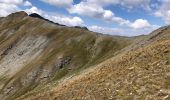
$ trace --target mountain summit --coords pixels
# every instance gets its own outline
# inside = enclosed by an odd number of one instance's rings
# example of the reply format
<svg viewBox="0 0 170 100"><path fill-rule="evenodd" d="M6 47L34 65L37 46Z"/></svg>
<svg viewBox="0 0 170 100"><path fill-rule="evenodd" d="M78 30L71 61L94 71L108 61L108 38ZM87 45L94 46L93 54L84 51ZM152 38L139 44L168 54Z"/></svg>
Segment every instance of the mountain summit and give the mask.
<svg viewBox="0 0 170 100"><path fill-rule="evenodd" d="M26 12L22 11L19 12L13 13L7 16L10 17L19 18L28 16L28 14Z"/></svg>
<svg viewBox="0 0 170 100"><path fill-rule="evenodd" d="M150 34L145 36L132 37L114 36L106 35L93 32L81 27L71 27L55 24L37 14L32 14L28 16L25 12L17 12L3 18L0 18L0 100L35 100L39 99L44 100L51 100L85 99L89 100L94 99L100 100L115 99L123 99L127 100L136 99L142 100L147 99L169 99L170 95L170 51L170 27L166 26L156 30Z"/></svg>
<svg viewBox="0 0 170 100"><path fill-rule="evenodd" d="M41 19L45 19L43 17L36 13L33 13L28 16L32 17L39 18Z"/></svg>

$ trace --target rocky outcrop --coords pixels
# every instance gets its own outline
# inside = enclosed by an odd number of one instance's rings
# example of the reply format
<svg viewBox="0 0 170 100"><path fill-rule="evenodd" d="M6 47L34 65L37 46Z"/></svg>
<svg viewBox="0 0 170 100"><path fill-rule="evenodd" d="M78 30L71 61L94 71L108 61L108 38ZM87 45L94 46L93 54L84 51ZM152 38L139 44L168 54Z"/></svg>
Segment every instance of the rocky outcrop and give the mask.
<svg viewBox="0 0 170 100"><path fill-rule="evenodd" d="M75 28L87 30L89 29L87 27L75 26Z"/></svg>
<svg viewBox="0 0 170 100"><path fill-rule="evenodd" d="M58 23L56 23L47 19L46 19L38 14L37 13L33 13L29 15L30 17L37 18L41 19L54 24L62 26L66 26L64 25L62 25Z"/></svg>
<svg viewBox="0 0 170 100"><path fill-rule="evenodd" d="M57 60L58 63L54 64L56 65L54 66L58 68L61 69L65 66L70 64L72 59L71 57L68 57L64 58L60 58L58 62Z"/></svg>

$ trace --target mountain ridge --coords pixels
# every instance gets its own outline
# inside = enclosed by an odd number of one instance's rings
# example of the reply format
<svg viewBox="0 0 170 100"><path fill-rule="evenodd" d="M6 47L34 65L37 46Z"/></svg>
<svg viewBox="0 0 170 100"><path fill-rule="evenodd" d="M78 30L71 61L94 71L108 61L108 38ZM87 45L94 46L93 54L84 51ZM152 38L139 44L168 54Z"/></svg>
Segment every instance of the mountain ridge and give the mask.
<svg viewBox="0 0 170 100"><path fill-rule="evenodd" d="M35 18L29 16L23 12L19 12L8 15L10 16L5 17L1 20L0 27L0 71L1 69L0 78L0 85L1 89L0 94L0 98L5 100L8 99L14 99L32 90L37 87L41 84L45 84L62 79L64 76L68 76L75 73L79 72L91 66L99 63L115 55L121 50L134 42L133 38L126 37L120 36L111 36L97 33L89 31L86 29L63 26L57 25L43 19Z"/></svg>
<svg viewBox="0 0 170 100"><path fill-rule="evenodd" d="M168 27L163 27L155 31L146 38L145 38L144 42L137 43L134 45L141 45L139 46L134 46L129 49L127 49L121 53L116 56L109 59L89 69L81 74L73 76L58 83L50 84L46 85L45 87L40 90L36 90L28 93L17 100L24 99L42 99L40 100L53 99L58 100L62 99L64 100L69 98L76 99L96 99L100 100L109 99L126 99L124 100L131 99L129 100L137 99L141 100L146 99L162 99L169 100L170 90L170 82L169 84L170 72L170 27L166 26Z"/></svg>
<svg viewBox="0 0 170 100"><path fill-rule="evenodd" d="M24 12L17 12L1 19L0 20L0 99L5 100L35 100L39 99L44 100L53 99L58 100L77 99L95 99L99 100L110 99L151 99L169 99L170 95L170 82L169 84L170 74L170 26L161 27L148 35L132 37L106 35L89 31L84 27L74 26L76 27L71 27L59 25L53 23L36 14L30 16Z"/></svg>

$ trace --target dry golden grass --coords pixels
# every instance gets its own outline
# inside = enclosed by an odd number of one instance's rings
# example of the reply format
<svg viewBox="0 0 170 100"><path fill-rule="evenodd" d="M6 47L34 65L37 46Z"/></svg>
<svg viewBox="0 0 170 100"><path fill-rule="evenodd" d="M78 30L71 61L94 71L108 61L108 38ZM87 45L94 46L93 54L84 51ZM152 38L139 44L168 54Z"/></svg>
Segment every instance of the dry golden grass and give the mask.
<svg viewBox="0 0 170 100"><path fill-rule="evenodd" d="M113 99L124 100L131 100L135 99L140 100L170 100L170 34L169 29L165 30L158 36L146 41L144 45L138 46L129 50L126 50L122 53L95 66L88 69L84 71L79 75L74 76L68 79L63 80L59 83L55 85L56 84L49 84L46 89L44 89L37 91L31 92L17 99L36 100L38 99L43 100L79 100L83 99L88 100L106 100L110 99L115 100Z"/></svg>
<svg viewBox="0 0 170 100"><path fill-rule="evenodd" d="M6 99L10 99L12 100L32 90L37 87L43 86L40 84L45 84L50 82L52 83L57 81L65 76L70 76L68 75L76 74L85 69L91 66L99 63L118 54L122 49L133 43L134 39L132 38L117 36L112 36L104 35L96 33L81 29L70 27L56 25L40 19L28 17L23 12L21 17L17 15L19 14L9 16L3 19L3 21L0 25L0 64L4 63L4 59L7 55L8 57L16 67L15 61L19 58L23 56L23 55L18 56L16 47L23 47L20 51L24 50L31 52L33 52L32 55L36 57L25 63L15 71L14 75L7 76L1 79L6 80L2 83L0 85L3 84L3 86L0 92L0 99ZM67 65L62 69L57 68L56 66L60 56L64 59L69 56L73 58L72 59L69 65ZM31 44L32 45L36 45L37 42L42 44L36 47L33 51L29 51L32 49L24 46L20 46L25 40L29 40L30 44L25 44L26 46ZM41 40L36 40L36 39L43 36L46 40L46 42L41 42ZM31 42L32 40L28 38L31 37L37 41L35 43ZM41 51L41 53L35 56L34 53ZM8 66L12 71L14 66ZM39 47L44 44L46 46ZM45 76L45 78L41 78L41 76ZM14 54L16 56L9 56ZM5 50L8 53L4 53ZM1 66L5 68L7 66ZM17 52L12 52L12 50L15 51ZM8 62L8 59L5 61ZM8 75L8 71L6 74Z"/></svg>

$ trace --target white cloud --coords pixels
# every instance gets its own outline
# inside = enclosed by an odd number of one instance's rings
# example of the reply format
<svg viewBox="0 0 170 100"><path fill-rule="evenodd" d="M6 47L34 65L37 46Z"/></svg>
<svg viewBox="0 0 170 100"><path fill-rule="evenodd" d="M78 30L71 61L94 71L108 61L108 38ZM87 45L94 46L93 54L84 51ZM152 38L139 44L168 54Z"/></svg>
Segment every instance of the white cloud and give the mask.
<svg viewBox="0 0 170 100"><path fill-rule="evenodd" d="M149 4L150 2L150 0L81 0L83 1L78 4L73 5L70 7L66 9L72 14L76 14L83 15L100 19L105 20L105 21L121 25L130 26L132 28L137 28L135 29L147 27L149 26L149 22L148 22L145 20L136 20L136 22L133 22L133 23L128 20L117 16L110 10L104 9L105 7L103 6L114 5L120 5L128 8L131 9L136 7L137 8L143 8L147 10L150 10Z"/></svg>
<svg viewBox="0 0 170 100"><path fill-rule="evenodd" d="M36 13L48 19L57 23L69 26L80 26L84 24L84 22L80 17L74 16L76 17L71 17L58 14L53 14L55 13L50 14L50 13L37 8L38 7L33 6L32 8L24 10L29 14L34 13Z"/></svg>
<svg viewBox="0 0 170 100"><path fill-rule="evenodd" d="M156 25L152 25L148 28L141 28L137 29L131 28L126 28L124 29L125 35L132 36L145 35L149 34L150 33L156 29L160 27L161 26Z"/></svg>
<svg viewBox="0 0 170 100"><path fill-rule="evenodd" d="M34 13L38 13L36 14L42 15L43 13L43 11L42 10L37 8L37 7L34 6L28 9L25 9L25 13L26 12L29 14Z"/></svg>
<svg viewBox="0 0 170 100"><path fill-rule="evenodd" d="M73 4L73 0L39 0L42 1L51 5L53 5L59 7L68 7L72 5Z"/></svg>
<svg viewBox="0 0 170 100"><path fill-rule="evenodd" d="M86 1L82 1L81 3L71 6L73 7L68 8L68 11L71 13L75 13L81 15L83 15L96 18L104 20L111 23L120 24L118 25L129 27L135 29L142 29L151 27L150 23L147 20L143 19L138 19L133 22L131 22L128 20L124 19L120 17L115 16L115 14L110 10L105 10L102 6L98 5L103 1L104 2L103 0L97 3L97 1L95 0L88 0ZM130 1L128 0L123 0L122 2L130 3ZM140 0L134 4L132 5L138 4L138 3L143 1ZM106 0L106 3L105 4L109 2L111 2ZM116 3L120 3L117 1L113 2Z"/></svg>
<svg viewBox="0 0 170 100"><path fill-rule="evenodd" d="M25 1L24 4L24 6L32 6L32 3L28 1Z"/></svg>
<svg viewBox="0 0 170 100"><path fill-rule="evenodd" d="M69 26L81 26L85 23L84 22L80 17L71 17L59 15L47 15L43 16L46 17L46 18L58 23L61 24Z"/></svg>
<svg viewBox="0 0 170 100"><path fill-rule="evenodd" d="M115 14L110 10L106 10L102 7L97 4L93 4L95 3L95 0L89 0L89 3L88 1L86 2L82 2L78 4L74 5L70 8L68 8L68 11L71 13L76 13L80 15L83 15L92 17L101 19L106 21L109 22L118 24L122 26L122 25L127 26L132 28L137 29L147 28L151 26L149 22L147 20L143 19L139 19L135 20L137 21L131 22L128 20L124 19L120 17L115 16ZM124 0L125 3L125 1L128 2L128 0ZM106 0L107 4L109 1Z"/></svg>
<svg viewBox="0 0 170 100"><path fill-rule="evenodd" d="M161 4L157 11L155 11L154 15L158 17L164 18L162 19L164 20L166 24L170 24L170 5L169 7L170 3L170 0L161 0L161 2L160 0Z"/></svg>
<svg viewBox="0 0 170 100"><path fill-rule="evenodd" d="M29 1L23 0L0 0L0 3L12 5L19 5L28 6L32 6L32 5Z"/></svg>
<svg viewBox="0 0 170 100"><path fill-rule="evenodd" d="M19 5L23 4L24 1L22 0L0 0L0 3L11 4L15 5Z"/></svg>
<svg viewBox="0 0 170 100"><path fill-rule="evenodd" d="M127 8L131 9L136 8L142 8L146 10L150 10L150 8L149 4L151 0L83 0L89 3L90 4L96 4L101 6L114 5L120 5Z"/></svg>
<svg viewBox="0 0 170 100"><path fill-rule="evenodd" d="M0 0L0 17L4 17L10 14L11 13L18 11L20 11L21 10L19 6L31 6L32 5L29 1L21 0Z"/></svg>
<svg viewBox="0 0 170 100"><path fill-rule="evenodd" d="M142 8L146 10L151 10L151 9L149 4L151 0L124 0L120 1L120 3L121 5L130 9L137 8Z"/></svg>
<svg viewBox="0 0 170 100"><path fill-rule="evenodd" d="M10 14L11 13L18 11L19 9L16 5L10 4L0 3L0 17L4 17Z"/></svg>
<svg viewBox="0 0 170 100"><path fill-rule="evenodd" d="M112 5L115 4L113 5L118 4L120 3L120 0L83 0L90 4L94 4L102 6Z"/></svg>
<svg viewBox="0 0 170 100"><path fill-rule="evenodd" d="M115 28L110 28L98 26L94 25L95 26L89 26L88 29L92 31L101 33L105 34L118 35L125 35L122 33L124 33L123 29Z"/></svg>
<svg viewBox="0 0 170 100"><path fill-rule="evenodd" d="M115 16L115 15L112 11L103 9L102 7L96 4L85 2L81 2L81 3L74 5L66 10L70 11L68 12L71 13L76 13L76 14L88 16L101 19L109 22L117 23L121 25L128 24L129 22L129 21L119 17Z"/></svg>
<svg viewBox="0 0 170 100"><path fill-rule="evenodd" d="M81 15L85 15L93 17L102 17L104 13L104 9L99 6L95 4L89 4L85 2L82 2L76 5L74 5L70 8L67 10L71 13L76 13Z"/></svg>
<svg viewBox="0 0 170 100"><path fill-rule="evenodd" d="M106 19L108 19L108 20L112 18L114 15L110 10L105 10L103 17Z"/></svg>
<svg viewBox="0 0 170 100"><path fill-rule="evenodd" d="M136 20L132 23L131 23L130 27L136 29L142 29L151 27L150 23L146 20L144 19L138 19Z"/></svg>
<svg viewBox="0 0 170 100"><path fill-rule="evenodd" d="M111 28L98 26L94 25L96 26L89 26L88 29L92 31L101 33L106 34L116 35L127 36L135 36L142 35L146 35L150 33L154 30L160 27L161 26L154 25L149 28L140 29L126 28Z"/></svg>

